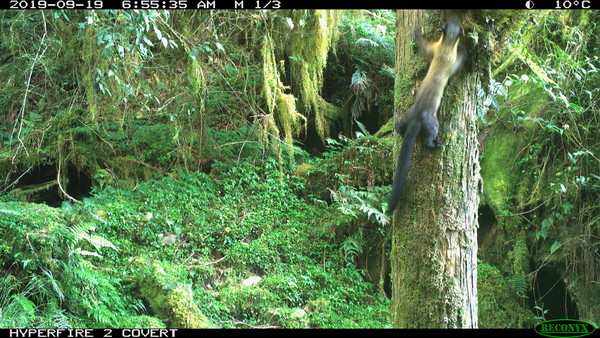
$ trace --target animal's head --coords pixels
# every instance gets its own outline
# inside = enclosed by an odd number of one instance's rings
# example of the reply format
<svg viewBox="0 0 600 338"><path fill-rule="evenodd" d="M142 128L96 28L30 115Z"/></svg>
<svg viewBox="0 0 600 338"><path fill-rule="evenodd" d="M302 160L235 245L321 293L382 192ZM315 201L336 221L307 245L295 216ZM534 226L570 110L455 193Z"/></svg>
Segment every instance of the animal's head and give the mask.
<svg viewBox="0 0 600 338"><path fill-rule="evenodd" d="M447 21L442 27L443 34L442 38L444 42L453 44L457 42L457 41L463 34L462 27L460 21L457 16L451 16Z"/></svg>

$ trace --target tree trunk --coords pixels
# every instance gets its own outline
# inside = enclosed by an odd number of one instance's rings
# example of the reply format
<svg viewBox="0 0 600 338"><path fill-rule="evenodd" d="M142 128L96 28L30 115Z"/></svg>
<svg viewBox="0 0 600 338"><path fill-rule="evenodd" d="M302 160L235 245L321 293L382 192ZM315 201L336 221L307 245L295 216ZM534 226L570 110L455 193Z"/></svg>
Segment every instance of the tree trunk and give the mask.
<svg viewBox="0 0 600 338"><path fill-rule="evenodd" d="M399 328L477 328L477 292L476 288L477 266L477 212L481 182L479 171L476 110L477 90L480 86L479 75L463 71L450 80L439 111L441 148L432 149L416 144L406 187L393 218L393 237L391 257L392 276L392 324ZM401 39L410 36L418 20L423 17L421 13L407 13L403 11L397 14L397 37ZM420 57L413 53L410 58L405 55L398 58L397 77L406 76L402 64L407 62L413 64L414 59ZM445 18L436 19L438 13L432 13L430 22L442 23ZM396 87L396 99L402 95L408 100L407 91L399 93ZM438 40L439 36L429 38Z"/></svg>

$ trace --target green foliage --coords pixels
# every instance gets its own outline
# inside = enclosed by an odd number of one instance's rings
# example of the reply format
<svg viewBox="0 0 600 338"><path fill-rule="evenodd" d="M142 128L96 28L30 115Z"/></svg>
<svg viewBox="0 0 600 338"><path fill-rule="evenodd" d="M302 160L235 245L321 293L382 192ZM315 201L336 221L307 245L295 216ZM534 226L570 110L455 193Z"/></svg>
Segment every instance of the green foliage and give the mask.
<svg viewBox="0 0 600 338"><path fill-rule="evenodd" d="M344 109L347 114L345 124L349 124L353 121L364 117L363 115L369 112L379 112L381 122L393 115L393 90L394 74L392 70L395 58L394 28L395 16L393 11L381 10L383 11L368 11L356 12L342 17L340 25L340 41L337 46L335 56L331 61L328 71L328 84L333 88L343 88L334 93L331 101Z"/></svg>
<svg viewBox="0 0 600 338"><path fill-rule="evenodd" d="M553 30L543 31L538 41L527 54L525 62L531 67L532 74L509 74L504 81L506 102L510 102L507 123L534 131L531 141L535 146L529 157L525 156L520 163L526 167L531 165L541 151L554 157L555 161L547 163L551 168L548 184L557 195L584 189L598 189L600 181L597 171L598 160L594 151L600 142L598 138L598 112L597 98L600 94L597 85L600 81L598 70L600 62L597 56L591 56L583 50L576 50L578 44L584 43L585 36L581 32L577 33L576 27L570 27L574 34L561 40L553 36ZM546 29L557 24L555 16L547 16L539 29ZM545 55L544 59L533 56L533 50L537 54ZM557 152L565 156L556 157Z"/></svg>
<svg viewBox="0 0 600 338"><path fill-rule="evenodd" d="M64 209L54 209L40 205L10 202L0 203L0 231L6 236L0 252L0 265L5 272L0 281L1 295L0 304L4 310L0 326L37 327L53 326L66 327L104 327L116 325L118 317L125 314L132 315L143 307L141 303L120 292L120 281L106 276L92 264L91 257L102 257L98 252L115 249L111 242L93 233L95 224L94 217L87 212L85 208L73 208L67 204Z"/></svg>
<svg viewBox="0 0 600 338"><path fill-rule="evenodd" d="M340 134L338 139L327 139L327 149L322 158L316 158L310 161L310 166L306 173L302 173L312 184L306 188L318 198L327 199L333 190L334 193L344 186L357 188L366 186L373 195L367 198L373 202L386 200L382 197L386 192L382 189L375 187L387 184L391 178L391 171L393 167L391 143L390 139L382 139L371 135L363 128L356 132L356 138L352 139ZM373 205L374 209L382 210L382 205ZM356 121L358 126L361 127L360 122Z"/></svg>
<svg viewBox="0 0 600 338"><path fill-rule="evenodd" d="M0 209L0 229L12 239L0 247L0 265L10 272L9 278L35 282L35 287L15 287L7 282L3 285L3 325L29 326L41 320L50 325L51 319L66 327L127 326L143 318L134 316L145 310L138 299L162 290L183 291L162 295L170 301L159 302L163 306L185 293L186 287L193 291L193 299L199 311L219 327L256 326L301 327L387 327L386 301L378 296L374 286L365 282L356 268L347 264L342 242L332 242L331 224L338 217L346 219L335 206L327 208L332 216L321 218L323 203L298 198L294 193L298 183L281 180L277 161L267 159L260 168L249 163L216 163L213 167L214 177L201 173L181 172L174 178L151 180L136 187L135 191L106 187L81 205L64 204L61 210L29 204L4 203ZM166 271L164 286L143 287L157 274L130 260L143 253L149 259L163 262L160 271ZM259 283L245 285L240 280L259 274ZM158 311L155 303L150 313Z"/></svg>
<svg viewBox="0 0 600 338"><path fill-rule="evenodd" d="M0 278L0 309L2 309L2 315L0 318L0 328L21 327L25 327L35 322L47 320L39 312L36 304L29 300L36 292L35 287L27 287L19 291L19 283L14 276L9 276Z"/></svg>
<svg viewBox="0 0 600 338"><path fill-rule="evenodd" d="M384 140L370 135L361 123L356 121L360 131L356 131L356 139L350 139L340 135L338 140L327 138L328 150L321 159L314 159L308 164L304 164L296 169L296 174L309 182L300 193L321 199L330 200L340 215L326 221L332 231L342 243L341 247L346 261L358 264L359 260L371 255L385 255L389 253L381 251L381 247L387 248L391 247L385 244L389 239L387 227L389 220L385 214L385 202L390 190L389 186L378 186L389 182L389 169L393 167L391 161L389 140Z"/></svg>
<svg viewBox="0 0 600 338"><path fill-rule="evenodd" d="M0 110L6 115L0 127L2 168L8 182L16 172L45 164L66 168L70 165L93 177L98 169L108 167L120 178L148 178L140 171L155 172L158 165L167 167L188 163L190 143L198 144L198 137L190 137L187 132L190 127L188 104L183 105L177 99L190 97L189 85L177 85L178 95L162 94L170 88L161 84L153 68L160 50L172 50L179 45L172 39L168 13L157 11L117 11L77 12L13 11L3 12L0 18L0 49L6 57L2 59L0 70L3 92L0 96ZM140 170L131 170L131 163L122 170L118 158L125 157L151 159ZM157 133L152 136L165 135L152 142L146 133L151 130ZM134 137L146 148L141 149L131 142ZM64 170L60 173L59 182L66 177ZM173 111L171 104L177 107L177 112Z"/></svg>
<svg viewBox="0 0 600 338"><path fill-rule="evenodd" d="M336 192L332 191L332 196L334 201L340 203L340 209L343 213L357 218L361 216L366 216L367 220L373 218L378 224L383 225L387 224L390 220L386 217L384 206L381 199L389 192L387 187L374 187L366 191L357 191L351 187L343 186Z"/></svg>
<svg viewBox="0 0 600 338"><path fill-rule="evenodd" d="M508 245L499 249L498 266L503 266L506 272L529 280L536 266L551 265L561 270L569 292L578 294L578 306L590 307L586 299L595 297L595 293L583 285L597 283L600 260L597 255L598 237L600 230L600 184L599 135L600 61L593 46L593 24L586 20L578 21L574 17L588 17L585 13L574 14L553 12L540 12L535 15L536 25L529 24L517 30L515 37L509 40L505 61L495 73L496 79L503 79L492 83L497 101L489 105L497 109L495 116L487 116L486 120L491 128L485 144L485 157L482 163L485 200L494 209ZM597 313L599 307L592 305L588 313ZM539 308L541 317L548 310Z"/></svg>
<svg viewBox="0 0 600 338"><path fill-rule="evenodd" d="M574 34L563 41L552 36L552 32L544 32L539 46L533 46L547 55L544 59L534 58L530 52L528 59L534 74L509 74L504 82L511 114L506 116L506 120L527 138L528 146L519 151L520 156L515 160L523 178L529 177L528 190L521 193L529 197L519 199L527 205L542 198L546 201L545 209L540 216L540 224L537 239L548 239L548 231L560 223L567 225L575 218L574 213L579 211L580 215L598 226L598 218L590 216L595 213L594 209L577 208L583 204L598 205L598 193L600 186L599 164L598 155L594 150L600 146L598 112L600 108L597 104L600 93L598 89L600 61L597 56L588 56L582 50L577 54L571 54L575 44L582 43L583 35ZM556 19L550 15L543 24L550 26ZM533 99L534 106L530 106Z"/></svg>
<svg viewBox="0 0 600 338"><path fill-rule="evenodd" d="M156 163L165 167L169 167L169 164L175 161L177 157L177 151L176 153L177 143L176 144L177 137L176 132L170 124L155 124L153 125L143 125L133 133L131 140L130 145L136 149L141 155L139 159L145 162Z"/></svg>
<svg viewBox="0 0 600 338"><path fill-rule="evenodd" d="M0 49L5 56L0 63L0 110L7 114L0 126L0 168L5 176L3 185L19 183L13 179L28 169L48 164L62 169L56 182L67 190L66 169L70 167L93 178L98 185L124 184L131 187L138 182L182 168L189 170L207 170L214 159L225 161L276 155L280 173L290 164L282 153L294 154L294 138L313 124L322 137L332 121L338 118L339 108L323 100L324 71L328 56L339 36L336 27L343 12L329 11L261 12L258 16L247 12L172 12L139 10L130 12L115 11L81 12L55 11L20 11L3 12L0 17ZM272 62L281 83L280 107L291 108L296 100L303 103L304 111L287 110L274 119L261 90L269 83L263 64L269 61L260 51L267 35L273 43ZM352 36L360 49L366 40L384 47L390 55L392 24L379 25L375 22L393 18L392 12L373 12L367 17L360 37ZM379 94L367 94L380 86L365 78L364 84L373 83L359 90L363 104L376 100ZM374 65L370 51L359 52L363 61ZM350 88L349 77L343 87ZM345 30L351 30L351 24L346 24ZM367 67L361 67L367 73L372 71Z"/></svg>
<svg viewBox="0 0 600 338"><path fill-rule="evenodd" d="M347 217L338 212L335 206L327 208L330 216L323 218L323 204L316 201L300 199L294 193L298 183L281 179L278 162L266 158L260 168L248 162L232 163L214 163L212 176L201 173L180 172L177 177L149 181L136 187L135 192L110 187L98 192L93 201L95 212L103 217L102 233L118 248L119 252L106 252L105 259L121 261L114 266L127 266L127 257L134 256L153 247L153 259L174 264L189 265L190 269L179 276L180 280L192 279L196 304L210 322L223 327L246 326L311 327L386 327L385 301L378 296L373 286L365 282L354 267L346 265L347 260L343 252L343 237L337 242L330 242L334 235L332 225ZM240 281L254 275L260 276L260 282L247 286ZM317 310L310 306L314 304L325 304ZM165 242L167 237L175 238L175 243Z"/></svg>
<svg viewBox="0 0 600 338"><path fill-rule="evenodd" d="M126 102L135 94L135 87L131 81L136 77L131 76L140 72L142 63L153 55L153 49L157 43L165 48L172 47L177 47L177 43L171 39L166 31L162 28L168 13L163 11L108 11L96 12L92 11L78 27L83 30L88 29L92 30L96 40L96 45L101 48L100 55L106 62L100 63L100 67L96 68L96 75L95 80L101 93L113 97L113 93Z"/></svg>

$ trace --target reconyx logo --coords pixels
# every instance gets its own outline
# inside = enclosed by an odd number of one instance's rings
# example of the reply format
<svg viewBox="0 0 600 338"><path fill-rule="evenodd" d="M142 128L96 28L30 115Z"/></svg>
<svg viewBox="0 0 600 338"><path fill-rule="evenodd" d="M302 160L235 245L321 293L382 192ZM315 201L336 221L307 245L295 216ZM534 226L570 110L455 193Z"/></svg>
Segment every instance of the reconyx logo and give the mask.
<svg viewBox="0 0 600 338"><path fill-rule="evenodd" d="M551 320L537 324L534 328L535 331L540 334L549 337L580 337L588 335L595 331L594 325L583 321L567 319L560 319L558 320Z"/></svg>

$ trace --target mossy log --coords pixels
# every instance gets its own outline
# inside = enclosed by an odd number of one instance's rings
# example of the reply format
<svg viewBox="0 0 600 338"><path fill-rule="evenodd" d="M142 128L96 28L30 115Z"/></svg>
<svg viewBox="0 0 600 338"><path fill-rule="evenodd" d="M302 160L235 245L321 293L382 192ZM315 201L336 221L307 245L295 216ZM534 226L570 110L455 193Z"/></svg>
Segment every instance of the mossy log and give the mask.
<svg viewBox="0 0 600 338"><path fill-rule="evenodd" d="M205 328L209 327L207 319L200 311L198 307L194 304L192 292L188 286L178 282L176 279L167 273L161 263L157 262L148 262L142 259L136 259L135 264L142 272L138 281L142 296L147 303L154 314L171 328Z"/></svg>

